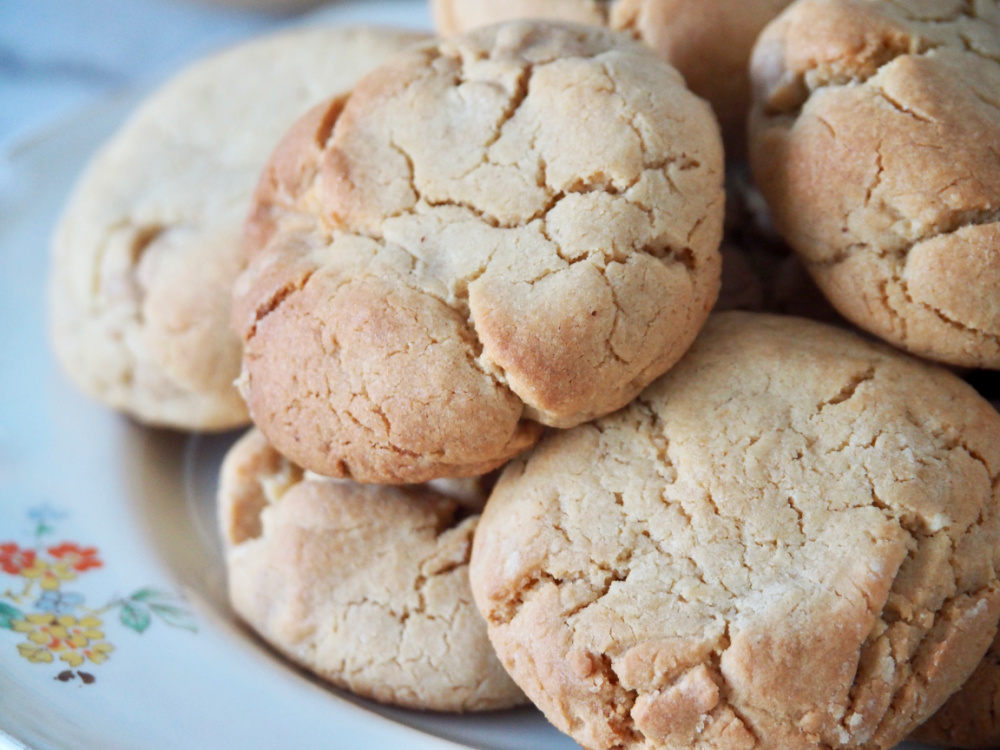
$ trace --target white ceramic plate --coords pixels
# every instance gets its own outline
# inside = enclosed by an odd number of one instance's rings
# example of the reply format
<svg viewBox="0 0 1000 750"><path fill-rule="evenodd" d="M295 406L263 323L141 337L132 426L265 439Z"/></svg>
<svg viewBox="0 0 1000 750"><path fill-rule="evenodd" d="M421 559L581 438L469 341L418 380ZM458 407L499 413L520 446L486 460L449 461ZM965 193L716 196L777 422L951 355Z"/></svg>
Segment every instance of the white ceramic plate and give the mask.
<svg viewBox="0 0 1000 750"><path fill-rule="evenodd" d="M141 427L79 396L59 372L47 347L44 305L49 233L74 180L92 151L114 130L138 98L126 95L93 109L28 144L12 159L13 181L0 192L0 746L57 749L117 750L210 748L214 750L382 748L565 750L577 747L530 709L461 718L388 709L329 688L283 661L239 625L226 604L220 547L214 525L214 492L220 459L236 436L190 437ZM334 7L323 16L349 22L367 20L425 26L423 3L358 2Z"/></svg>

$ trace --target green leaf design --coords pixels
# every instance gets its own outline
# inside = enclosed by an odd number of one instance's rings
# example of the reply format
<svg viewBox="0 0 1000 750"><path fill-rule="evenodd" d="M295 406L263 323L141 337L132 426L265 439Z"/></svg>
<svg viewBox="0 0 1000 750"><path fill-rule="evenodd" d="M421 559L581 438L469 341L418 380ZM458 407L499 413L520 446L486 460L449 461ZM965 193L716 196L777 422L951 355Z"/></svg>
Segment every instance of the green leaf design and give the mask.
<svg viewBox="0 0 1000 750"><path fill-rule="evenodd" d="M138 590L129 597L130 600L140 602L150 602L160 600L170 600L174 598L170 593L156 589L147 587Z"/></svg>
<svg viewBox="0 0 1000 750"><path fill-rule="evenodd" d="M141 634L148 628L151 623L151 617L149 611L144 607L126 601L122 603L122 608L120 618L121 623L126 626Z"/></svg>
<svg viewBox="0 0 1000 750"><path fill-rule="evenodd" d="M12 621L16 619L24 619L24 614L19 610L12 606L2 602L0 602L0 628L13 629L12 625Z"/></svg>
<svg viewBox="0 0 1000 750"><path fill-rule="evenodd" d="M155 603L149 605L153 613L159 616L163 621L169 625L191 631L192 632L197 632L197 626L192 615L186 609L171 605Z"/></svg>

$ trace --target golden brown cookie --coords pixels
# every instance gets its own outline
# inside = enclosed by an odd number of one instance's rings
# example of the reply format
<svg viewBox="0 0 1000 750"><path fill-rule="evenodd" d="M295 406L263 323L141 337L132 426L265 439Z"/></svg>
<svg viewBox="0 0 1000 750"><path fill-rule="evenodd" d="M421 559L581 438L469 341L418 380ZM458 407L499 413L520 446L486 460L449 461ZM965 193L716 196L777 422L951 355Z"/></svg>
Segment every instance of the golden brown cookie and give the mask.
<svg viewBox="0 0 1000 750"><path fill-rule="evenodd" d="M504 672L487 639L485 626L472 601L466 566L478 515L461 518L459 503L427 487L401 488L357 485L353 482L310 476L275 452L255 429L233 446L224 463L219 494L219 513L228 571L230 600L237 613L268 642L293 661L335 685L379 701L414 708L442 711L476 711L503 708L523 703L525 698Z"/></svg>
<svg viewBox="0 0 1000 750"><path fill-rule="evenodd" d="M71 197L54 236L50 294L52 344L65 372L85 393L144 422L183 429L210 430L231 428L248 422L246 406L232 383L239 374L241 344L229 327L231 287L245 263L241 248L242 226L259 173L277 141L296 119L331 92L349 88L363 73L425 36L383 28L305 28L250 41L192 65L147 99L93 159Z"/></svg>
<svg viewBox="0 0 1000 750"><path fill-rule="evenodd" d="M970 675L994 637L1000 610L1000 416L967 385L949 373L837 328L790 317L726 313L714 316L683 360L625 409L588 425L551 435L505 469L479 522L470 569L474 595L499 656L511 675L553 723L587 748L890 748L940 706Z"/></svg>
<svg viewBox="0 0 1000 750"><path fill-rule="evenodd" d="M692 91L709 101L719 119L729 160L743 159L745 152L746 120L751 98L747 66L753 45L760 31L788 5L792 0L548 0L544 3L533 0L431 0L437 30L445 35L463 32L484 25L513 19L540 17L607 26L631 34L652 48L657 54L680 70Z"/></svg>
<svg viewBox="0 0 1000 750"><path fill-rule="evenodd" d="M941 747L979 749L1000 747L1000 634L990 647L985 657L962 688L949 699L947 703L910 736L913 741Z"/></svg>
<svg viewBox="0 0 1000 750"><path fill-rule="evenodd" d="M852 0L803 0L787 10L760 36L752 66L756 97L752 119L751 156L755 177L773 212L775 225L804 260L822 290L845 317L881 338L921 356L956 365L1000 369L1000 160L997 155L1000 132L1000 6L996 2Z"/></svg>
<svg viewBox="0 0 1000 750"><path fill-rule="evenodd" d="M484 473L535 443L543 424L566 428L621 407L683 354L706 318L718 292L724 194L721 143L708 106L685 89L678 73L633 41L603 29L538 23L501 25L412 50L365 78L350 95L318 107L292 129L261 179L247 234L256 258L237 286L233 319L246 344L241 388L256 423L280 452L319 474L396 484Z"/></svg>

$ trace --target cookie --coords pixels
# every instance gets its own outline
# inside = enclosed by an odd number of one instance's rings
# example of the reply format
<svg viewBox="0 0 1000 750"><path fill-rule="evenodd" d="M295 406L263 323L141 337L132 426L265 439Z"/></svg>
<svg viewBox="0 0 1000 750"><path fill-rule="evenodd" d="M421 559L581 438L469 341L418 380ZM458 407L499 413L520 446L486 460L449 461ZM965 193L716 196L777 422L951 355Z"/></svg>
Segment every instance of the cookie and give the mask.
<svg viewBox="0 0 1000 750"><path fill-rule="evenodd" d="M845 318L888 342L927 358L961 367L1000 368L1000 170L995 145L1000 138L1000 6L992 2L889 2L885 0L803 0L790 8L761 34L752 62L755 96L751 132L751 161L757 182L772 210L776 226L802 258L824 294Z"/></svg>
<svg viewBox="0 0 1000 750"><path fill-rule="evenodd" d="M92 160L71 197L54 236L49 300L52 344L65 372L85 393L144 422L183 429L216 430L247 423L247 410L233 383L240 371L241 344L229 327L232 283L243 268L242 227L259 174L278 140L298 117L332 92L345 89L378 63L425 36L382 29L314 28L287 32L248 42L193 65L147 99Z"/></svg>
<svg viewBox="0 0 1000 750"><path fill-rule="evenodd" d="M437 31L446 35L463 32L482 25L520 18L541 17L601 25L631 34L652 48L657 54L680 70L692 91L709 101L719 119L726 147L727 158L737 160L745 157L746 120L751 98L747 68L752 47L760 31L788 5L792 0L615 0L551 0L541 3L530 0L510 0L501 3L494 0L431 0Z"/></svg>
<svg viewBox="0 0 1000 750"><path fill-rule="evenodd" d="M504 470L479 523L470 568L473 592L499 656L511 675L554 724L587 748L889 748L901 740L967 679L993 640L1000 611L1000 417L969 386L948 372L842 330L802 319L743 313L714 315L684 359L621 412L567 432L552 434Z"/></svg>
<svg viewBox="0 0 1000 750"><path fill-rule="evenodd" d="M1000 747L1000 634L990 647L985 657L962 688L938 711L909 738L914 741L941 747L979 749Z"/></svg>
<svg viewBox="0 0 1000 750"><path fill-rule="evenodd" d="M285 656L333 684L369 698L405 707L441 711L477 711L504 708L524 702L524 697L502 669L487 639L485 626L472 601L467 572L468 557L478 516L461 517L459 503L429 488L391 488L309 476L275 452L258 431L252 430L233 447L224 461L219 494L219 510L232 607L260 635Z"/></svg>
<svg viewBox="0 0 1000 750"><path fill-rule="evenodd" d="M246 233L254 260L235 288L234 322L246 345L240 386L256 423L280 452L315 473L381 483L413 483L438 477L475 475L493 469L535 442L543 425L569 427L621 407L683 354L707 317L718 292L724 194L721 143L708 106L685 89L678 73L638 44L605 29L535 22L498 26L413 49L363 79L349 97L334 98L298 123L278 148L260 184Z"/></svg>

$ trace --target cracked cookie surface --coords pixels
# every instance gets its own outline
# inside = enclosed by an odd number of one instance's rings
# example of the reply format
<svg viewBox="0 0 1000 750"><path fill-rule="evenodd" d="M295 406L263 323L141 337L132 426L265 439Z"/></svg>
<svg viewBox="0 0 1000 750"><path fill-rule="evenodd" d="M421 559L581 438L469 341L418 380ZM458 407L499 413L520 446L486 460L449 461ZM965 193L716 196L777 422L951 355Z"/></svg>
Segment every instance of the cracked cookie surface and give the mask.
<svg viewBox="0 0 1000 750"><path fill-rule="evenodd" d="M274 451L258 430L252 430L231 449L224 462L219 495L219 518L226 551L230 598L235 611L261 636L290 659L336 685L371 699L412 708L451 711L493 710L523 703L525 698L500 665L487 638L485 625L473 604L468 578L468 558L478 515L459 519L460 503L428 487L399 488L374 486L308 475Z"/></svg>
<svg viewBox="0 0 1000 750"><path fill-rule="evenodd" d="M365 78L349 97L331 99L297 124L277 150L262 178L246 233L255 258L235 289L234 323L246 341L241 388L256 423L281 452L318 474L394 484L476 474L495 468L536 441L543 424L566 428L621 407L683 354L704 322L718 293L724 196L721 143L708 106L687 91L676 71L624 36L598 28L517 22L416 48Z"/></svg>
<svg viewBox="0 0 1000 750"><path fill-rule="evenodd" d="M1000 748L1000 633L969 680L934 715L911 735L910 740L941 747L970 749Z"/></svg>
<svg viewBox="0 0 1000 750"><path fill-rule="evenodd" d="M945 371L838 329L800 319L740 313L715 314L685 358L626 408L597 422L550 436L505 469L480 519L470 569L473 591L501 660L521 687L556 726L590 748L884 748L893 746L940 705L971 673L993 639L1000 610L1000 416L967 385Z"/></svg>
<svg viewBox="0 0 1000 750"><path fill-rule="evenodd" d="M751 50L760 31L788 5L792 0L615 0L552 0L542 3L531 0L433 0L432 7L438 31L446 36L492 23L521 18L543 17L605 26L628 33L640 40L680 71L692 91L709 101L719 120L729 160L739 160L745 157L746 118L751 100L748 71Z"/></svg>
<svg viewBox="0 0 1000 750"><path fill-rule="evenodd" d="M308 28L253 40L194 64L148 98L94 158L70 198L54 237L49 299L53 347L66 373L88 394L147 423L193 430L227 429L250 421L244 403L233 384L240 370L241 343L229 327L232 284L245 265L240 234L258 176L277 141L294 121L333 90L342 90L393 54L426 36L380 28Z"/></svg>
<svg viewBox="0 0 1000 750"><path fill-rule="evenodd" d="M1000 5L993 0L804 0L788 10L760 36L751 67L756 92L751 125L751 159L756 179L772 210L777 227L801 256L824 293L846 318L887 341L922 356L960 366L1000 369L1000 106Z"/></svg>

